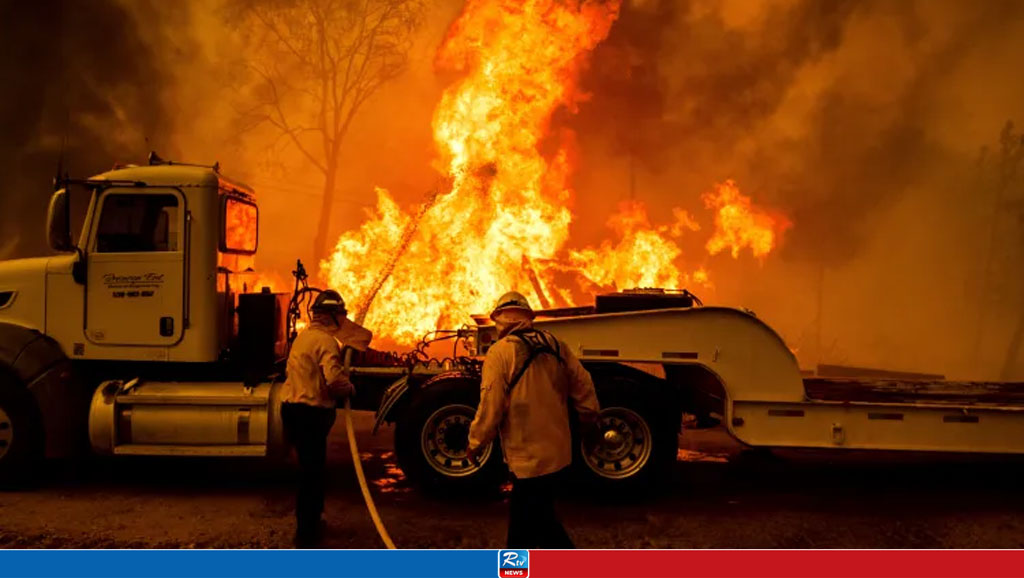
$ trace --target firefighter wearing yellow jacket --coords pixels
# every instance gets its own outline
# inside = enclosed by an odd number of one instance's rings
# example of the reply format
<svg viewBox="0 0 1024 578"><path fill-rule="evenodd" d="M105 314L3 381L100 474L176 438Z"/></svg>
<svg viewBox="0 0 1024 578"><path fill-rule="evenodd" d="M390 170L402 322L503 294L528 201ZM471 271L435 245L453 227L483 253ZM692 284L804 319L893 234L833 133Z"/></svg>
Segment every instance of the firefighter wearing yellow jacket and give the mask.
<svg viewBox="0 0 1024 578"><path fill-rule="evenodd" d="M372 336L369 331L348 320L344 302L339 294L331 289L319 293L313 304L311 324L293 341L286 366L287 378L281 389L281 415L286 437L290 445L295 448L300 470L296 501L296 521L295 546L300 547L315 547L322 538L325 483L327 438L336 416L336 400L354 395L354 388L345 370L340 348L340 343L361 350L367 347Z"/></svg>
<svg viewBox="0 0 1024 578"><path fill-rule="evenodd" d="M504 457L513 475L513 487L509 504L508 548L572 548L573 544L558 518L554 506L554 492L559 473L572 463L572 447L568 408L571 401L584 427L595 424L599 409L592 379L568 346L547 332L533 328L532 321L535 315L526 298L519 293L509 292L501 297L490 316L498 328L499 340L488 351L482 370L481 399L469 433L468 455L474 462L499 433Z"/></svg>

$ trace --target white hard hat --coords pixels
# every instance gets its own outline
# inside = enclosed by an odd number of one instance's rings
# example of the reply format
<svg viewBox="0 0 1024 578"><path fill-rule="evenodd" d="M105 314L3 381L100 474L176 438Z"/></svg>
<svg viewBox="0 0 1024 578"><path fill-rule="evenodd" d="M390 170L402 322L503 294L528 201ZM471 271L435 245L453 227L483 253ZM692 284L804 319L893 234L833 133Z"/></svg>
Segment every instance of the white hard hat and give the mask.
<svg viewBox="0 0 1024 578"><path fill-rule="evenodd" d="M314 312L319 312L335 314L340 313L346 313L345 303L340 294L333 290L327 289L318 294L311 307Z"/></svg>
<svg viewBox="0 0 1024 578"><path fill-rule="evenodd" d="M531 320L536 316L526 297L519 292L511 291L504 294L498 299L497 303L490 316L493 321L498 314L504 311L510 311L514 310L524 312Z"/></svg>

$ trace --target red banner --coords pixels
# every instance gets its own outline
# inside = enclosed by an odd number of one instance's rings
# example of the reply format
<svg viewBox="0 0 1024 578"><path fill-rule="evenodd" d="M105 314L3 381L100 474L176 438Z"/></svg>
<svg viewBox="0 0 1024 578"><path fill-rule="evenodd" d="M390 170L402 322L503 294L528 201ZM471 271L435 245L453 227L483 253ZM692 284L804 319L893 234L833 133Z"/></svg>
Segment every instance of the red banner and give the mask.
<svg viewBox="0 0 1024 578"><path fill-rule="evenodd" d="M1012 550L812 550L808 551L772 550L646 550L553 551L531 550L530 578L663 578L682 577L727 578L763 577L774 578L859 578L874 577L897 578L999 578L1024 576L1024 551Z"/></svg>

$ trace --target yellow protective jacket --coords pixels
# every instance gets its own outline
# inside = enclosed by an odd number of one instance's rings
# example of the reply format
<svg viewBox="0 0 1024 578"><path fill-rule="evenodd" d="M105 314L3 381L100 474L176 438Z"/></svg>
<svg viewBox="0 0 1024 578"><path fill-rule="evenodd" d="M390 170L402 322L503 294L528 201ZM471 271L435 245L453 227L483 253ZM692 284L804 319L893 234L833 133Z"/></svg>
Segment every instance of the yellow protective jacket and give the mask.
<svg viewBox="0 0 1024 578"><path fill-rule="evenodd" d="M584 423L596 420L599 407L592 379L567 344L547 334L548 338L558 343L562 361L547 353L536 356L510 392L506 394L509 384L528 356L530 350L515 336L505 336L489 349L482 369L481 400L469 433L470 447L475 448L490 443L499 432L505 460L513 473L520 478L535 477L555 472L569 465L572 459L572 446L568 410L570 400ZM528 328L532 325L525 321L511 330Z"/></svg>
<svg viewBox="0 0 1024 578"><path fill-rule="evenodd" d="M287 378L282 387L281 400L286 403L300 403L313 406L332 408L336 406L335 398L353 395L354 388L345 370L341 353L341 346L346 345L364 351L372 337L370 332L346 318L340 327L315 321L297 336L291 347L286 367Z"/></svg>

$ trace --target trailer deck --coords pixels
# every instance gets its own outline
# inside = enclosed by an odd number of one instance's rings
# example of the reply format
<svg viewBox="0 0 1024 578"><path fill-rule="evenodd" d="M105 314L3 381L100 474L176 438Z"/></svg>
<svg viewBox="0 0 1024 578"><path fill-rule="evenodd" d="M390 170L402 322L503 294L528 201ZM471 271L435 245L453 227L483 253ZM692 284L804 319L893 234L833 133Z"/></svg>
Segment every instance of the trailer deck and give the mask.
<svg viewBox="0 0 1024 578"><path fill-rule="evenodd" d="M1024 407L1024 382L988 382L966 381L843 378L804 378L804 385L808 399L824 401L878 403L972 405L1004 405Z"/></svg>

